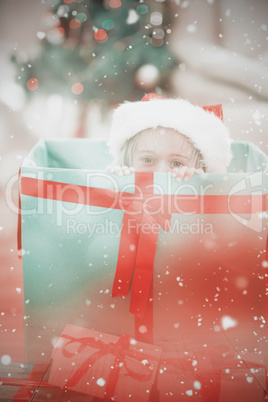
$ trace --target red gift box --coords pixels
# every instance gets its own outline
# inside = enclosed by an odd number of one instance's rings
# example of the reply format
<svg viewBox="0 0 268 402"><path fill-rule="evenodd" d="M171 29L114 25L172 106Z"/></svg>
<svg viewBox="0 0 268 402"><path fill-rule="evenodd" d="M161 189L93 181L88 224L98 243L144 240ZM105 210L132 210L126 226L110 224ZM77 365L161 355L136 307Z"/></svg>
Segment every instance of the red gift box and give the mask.
<svg viewBox="0 0 268 402"><path fill-rule="evenodd" d="M138 342L130 336L126 335L119 337L71 325L67 325L61 335L58 339L53 352L52 359L52 365L48 382L53 385L102 398L120 401L125 401L129 399L136 401L148 401L157 372L161 353L161 349L154 346Z"/></svg>
<svg viewBox="0 0 268 402"><path fill-rule="evenodd" d="M181 401L188 400L191 396L191 401L216 402L235 402L239 401L248 402L260 402L264 400L266 393L259 380L265 384L266 380L266 368L261 364L245 360L227 345L222 344L215 347L208 347L205 345L203 349L198 351L192 355L187 352L166 353L162 355L159 371L157 378L157 386L159 393L159 402L174 401L180 400ZM254 375L258 372L258 376Z"/></svg>
<svg viewBox="0 0 268 402"><path fill-rule="evenodd" d="M97 398L92 399L92 397L69 390L59 388L49 384L47 380L49 371L49 364L39 364L33 365L31 364L13 363L6 365L0 365L0 401L24 402L33 401L40 402L49 400L55 402L59 401L62 402L72 401L79 402L97 402Z"/></svg>
<svg viewBox="0 0 268 402"><path fill-rule="evenodd" d="M17 363L13 363L6 365L0 365L0 401L27 401L31 400L38 389L39 386L46 387L49 394L49 389L51 386L47 384L47 381L43 381L44 376L48 367L47 365L38 364L36 365L24 364Z"/></svg>

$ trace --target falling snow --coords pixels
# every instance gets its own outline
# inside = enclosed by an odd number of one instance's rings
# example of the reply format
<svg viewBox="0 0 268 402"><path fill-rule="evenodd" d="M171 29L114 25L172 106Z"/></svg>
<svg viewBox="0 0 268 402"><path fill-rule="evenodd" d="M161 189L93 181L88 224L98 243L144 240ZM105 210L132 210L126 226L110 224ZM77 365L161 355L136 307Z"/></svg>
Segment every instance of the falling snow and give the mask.
<svg viewBox="0 0 268 402"><path fill-rule="evenodd" d="M98 386L99 385L101 387L105 386L106 382L103 378L99 378L96 382Z"/></svg>
<svg viewBox="0 0 268 402"><path fill-rule="evenodd" d="M27 19L23 13L17 25L15 13L10 35L3 39L6 46L10 43L10 54L16 54L22 62L18 69L16 84L12 77L4 92L4 76L0 90L2 133L1 146L4 177L15 175L27 152L37 140L49 137L73 138L80 123L84 126L86 137L106 138L108 129L95 120L98 114L101 122L106 119L104 110L128 97L138 98L138 92L156 92L160 95L178 94L195 100L196 104L215 102L224 104L224 119L236 140L251 141L267 153L265 106L267 99L267 25L264 16L254 3L246 10L229 2L230 8L222 7L216 9L217 19L209 19L217 6L215 0L208 0L202 5L204 13L197 14L198 1L173 0L171 25L166 21L165 2L158 0L154 12L141 1L126 12L123 17L130 30L140 25L138 35L150 50L152 41L158 41L154 51L168 45L175 53L176 66L174 76L158 65L152 56L143 63L138 56L139 44L127 35L112 41L113 32L117 32L116 15L125 3L119 0L107 1L107 8L115 7L93 27L82 1L43 1L42 8L51 5L51 11L42 13L37 19L34 8L33 13L36 29L26 45L17 33L26 31ZM155 261L154 294L150 299L155 315L154 330L158 337L174 337L176 345L196 376L184 378L177 374L176 382L184 396L198 398L207 388L197 374L202 361L190 352L183 353L184 342L193 345L191 336L198 338L199 346L195 349L211 351L210 341L232 337L232 341L239 352L237 368L243 370L243 364L253 352L256 361L264 356L267 338L264 334L266 322L265 311L265 281L268 277L268 261L264 260L267 231L262 229L255 233L250 220L236 221L233 227L227 215L222 221L214 215L217 238L186 238L185 242L179 236L175 252L168 254L170 234L161 230L161 241L157 245L158 257ZM48 342L50 347L61 348L64 343L58 342L57 327L63 324L65 297L71 322L86 328L104 321L107 332L122 333L129 330L129 311L132 287L126 297L112 298L112 280L116 264L114 252L119 246L119 239L109 238L110 244L97 248L102 236L87 239L74 237L66 240L63 226L57 227L60 237L47 230L41 231L36 217L26 216L22 222L29 238L23 243L25 248L18 251L24 263L33 262L33 277L24 290L16 260L15 231L15 212L4 209L0 230L7 259L2 266L6 276L3 294L8 295L1 312L0 333L9 336L5 352L1 357L1 365L6 367L7 377L12 377L9 366L13 362L21 330L18 323L23 319L28 335L35 326L34 341L43 345L38 350L38 359L44 360L49 358L42 342ZM43 45L61 50L47 56L51 66L58 64L58 81L65 82L61 90L56 84L57 79L48 85L46 78L54 76L49 70L42 74L31 54L42 53ZM259 387L263 368L250 368L252 363L246 361L247 373L238 380ZM64 67L59 53L64 49L76 53L84 68ZM235 174L220 176L221 189L214 187L210 190L214 194L227 194L230 182L236 180ZM44 248L50 240L51 249L41 258L29 244L36 237ZM222 368L225 384L234 383L237 379L230 364ZM86 86L91 72L85 67L97 65L101 75L92 72L95 91ZM150 325L141 325L137 328L141 338L150 335ZM94 383L105 391L106 379L94 377ZM138 251L137 246L129 241L127 251L133 257ZM198 335L209 328L204 349ZM60 172L62 150L60 146L55 164ZM159 372L163 378L169 374L169 367L160 366ZM262 224L266 222L268 215L260 211L257 218ZM184 341L187 321L194 329ZM178 398L171 388L164 393L169 399ZM105 91L113 94L108 102L102 101ZM129 342L133 350L137 349L137 341L132 337ZM62 159L74 167L73 155ZM0 178L1 191L5 194L6 180ZM60 24L64 21L70 38L65 43L65 28ZM239 171L241 179L248 173L243 165ZM149 358L142 358L143 369L150 365ZM88 122L83 122L81 111L84 106ZM243 313L247 318L248 334L244 329ZM101 111L89 109L103 102ZM213 268L206 260L207 256L213 256ZM25 291L24 306L15 304L14 300L21 302ZM44 87L52 89L52 95L42 92ZM246 153L245 164L250 163L251 153ZM147 396L151 391L147 383L143 389ZM75 168L72 179L79 175L81 169ZM76 264L76 256L84 253L82 260ZM220 51L224 53L226 63L221 63ZM26 231L29 220L35 229ZM128 60L120 70L120 64L124 57ZM13 240L8 243L6 239L12 231ZM83 12L72 10L73 6L83 8ZM68 289L68 275L72 275L71 285ZM161 253L161 244L165 248L166 258ZM28 55L24 46L33 49ZM101 250L98 262L96 256L97 250ZM123 328L114 328L114 321ZM105 69L105 65L111 65L113 70ZM259 161L258 170L265 169ZM251 176L246 176L247 185L251 180ZM132 390L127 395L134 400ZM56 250L61 254L55 261ZM71 365L77 368L78 363L73 361ZM79 43L75 41L82 31ZM136 66L135 75L130 66ZM24 82L26 96L21 88ZM41 259L50 259L48 265ZM170 78L167 85L165 73ZM10 162L5 163L5 153ZM80 42L87 45L80 49ZM145 346L142 352L148 356ZM55 180L47 175L46 180ZM36 302L39 296L43 303ZM92 93L93 101L87 97ZM43 269L47 275L40 275ZM51 272L55 275L52 281Z"/></svg>
<svg viewBox="0 0 268 402"><path fill-rule="evenodd" d="M236 320L233 318L229 316L223 316L221 320L221 322L223 329L227 330L227 329L236 327L238 324L237 320Z"/></svg>
<svg viewBox="0 0 268 402"><path fill-rule="evenodd" d="M8 355L3 355L1 358L1 363L4 365L9 365L11 362L11 357Z"/></svg>

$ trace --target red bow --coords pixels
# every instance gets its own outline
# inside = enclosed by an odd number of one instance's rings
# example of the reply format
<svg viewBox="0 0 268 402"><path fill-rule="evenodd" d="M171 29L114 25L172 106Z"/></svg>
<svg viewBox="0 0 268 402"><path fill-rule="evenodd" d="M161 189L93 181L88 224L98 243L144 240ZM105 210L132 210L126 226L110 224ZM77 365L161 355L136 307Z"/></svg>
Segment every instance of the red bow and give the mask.
<svg viewBox="0 0 268 402"><path fill-rule="evenodd" d="M65 386L67 388L71 388L75 386L88 371L90 367L94 365L100 358L108 354L114 355L113 369L111 370L109 380L106 389L106 397L109 398L113 396L120 372L122 363L123 363L128 375L138 381L149 381L152 375L152 370L141 362L143 360L159 360L156 358L136 350L129 350L131 335L124 335L115 342L111 342L106 345L102 340L91 337L74 338L68 335L62 334L61 337L70 340L63 346L62 351L63 355L68 358L75 356L83 351L88 346L98 350L87 358L74 373L72 377L69 378ZM135 371L129 368L127 362L127 358L137 361L138 365L137 370ZM70 352L66 348L73 343L81 343L76 353ZM142 366L142 372L139 371Z"/></svg>

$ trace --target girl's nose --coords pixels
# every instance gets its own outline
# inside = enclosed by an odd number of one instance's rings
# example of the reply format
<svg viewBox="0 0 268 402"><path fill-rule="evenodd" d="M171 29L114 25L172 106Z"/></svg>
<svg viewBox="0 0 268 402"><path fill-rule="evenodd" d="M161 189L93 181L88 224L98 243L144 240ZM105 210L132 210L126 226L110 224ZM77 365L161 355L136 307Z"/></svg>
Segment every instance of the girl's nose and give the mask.
<svg viewBox="0 0 268 402"><path fill-rule="evenodd" d="M157 168L157 171L160 172L168 172L172 170L169 165L169 163L165 161L159 161Z"/></svg>

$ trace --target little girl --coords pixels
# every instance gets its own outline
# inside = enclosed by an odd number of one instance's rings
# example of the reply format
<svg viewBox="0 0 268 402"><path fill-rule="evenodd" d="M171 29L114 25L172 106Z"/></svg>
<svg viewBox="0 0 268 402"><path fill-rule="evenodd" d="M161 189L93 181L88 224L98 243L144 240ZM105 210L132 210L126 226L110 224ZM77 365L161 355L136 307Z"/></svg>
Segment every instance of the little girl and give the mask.
<svg viewBox="0 0 268 402"><path fill-rule="evenodd" d="M222 114L220 105L199 107L181 99L167 99L154 94L147 94L139 102L126 102L118 107L114 113L109 144L114 160L113 164L107 168L109 172L116 173L120 176L129 174L135 171L142 171L169 172L179 181L183 179L187 181L195 174L204 172L211 173L224 173L231 159L230 140L229 133L222 120Z"/></svg>

